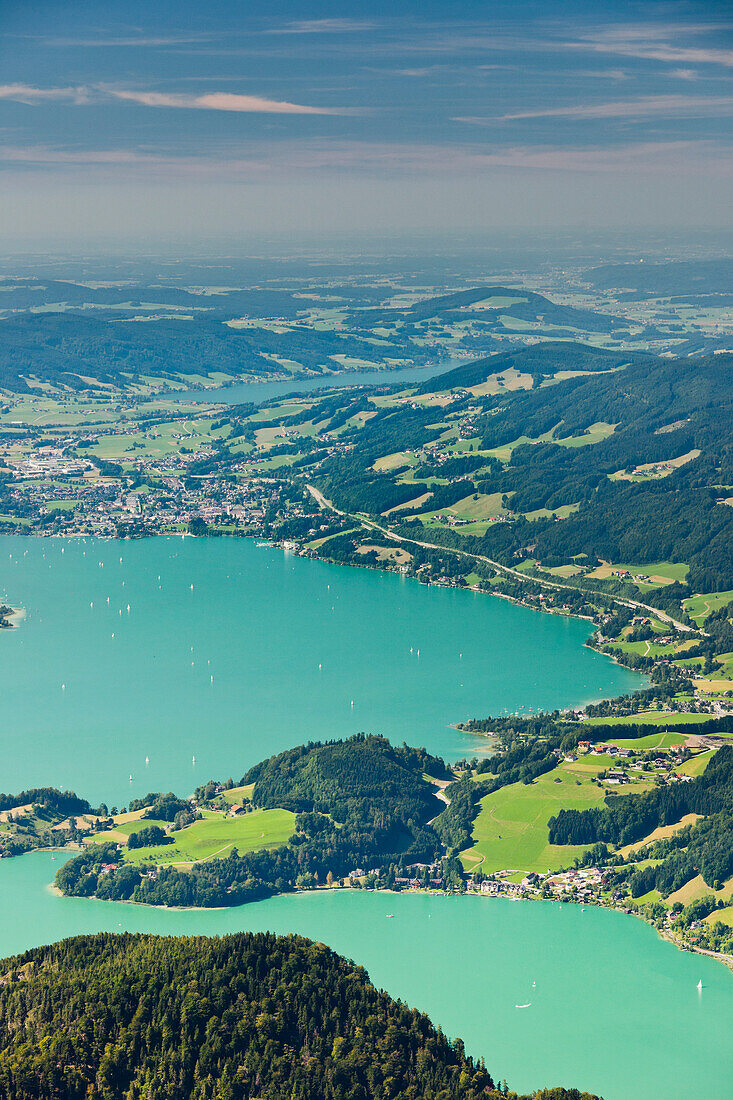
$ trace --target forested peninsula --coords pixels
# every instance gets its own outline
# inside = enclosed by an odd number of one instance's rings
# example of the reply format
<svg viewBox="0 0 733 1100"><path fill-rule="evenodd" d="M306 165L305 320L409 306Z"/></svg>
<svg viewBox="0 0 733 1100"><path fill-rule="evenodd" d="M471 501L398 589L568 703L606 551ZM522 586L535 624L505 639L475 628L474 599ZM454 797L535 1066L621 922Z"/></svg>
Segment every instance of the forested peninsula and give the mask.
<svg viewBox="0 0 733 1100"><path fill-rule="evenodd" d="M619 700L629 713L603 716L546 715L475 720L466 728L491 737L492 754L450 765L421 749L393 745L381 736L359 734L342 742L311 743L280 753L254 766L239 780L208 781L189 798L155 792L122 808L94 807L75 795L47 789L0 797L4 815L23 810L2 841L6 856L36 847L68 843L78 851L56 873L56 887L66 895L167 906L220 907L238 905L283 893L324 888L417 889L577 901L635 912L689 946L733 955L733 935L729 919L733 881L733 717L683 722L677 734L661 728L666 712L648 706L653 689L643 694L648 709L634 714L631 700Z"/></svg>

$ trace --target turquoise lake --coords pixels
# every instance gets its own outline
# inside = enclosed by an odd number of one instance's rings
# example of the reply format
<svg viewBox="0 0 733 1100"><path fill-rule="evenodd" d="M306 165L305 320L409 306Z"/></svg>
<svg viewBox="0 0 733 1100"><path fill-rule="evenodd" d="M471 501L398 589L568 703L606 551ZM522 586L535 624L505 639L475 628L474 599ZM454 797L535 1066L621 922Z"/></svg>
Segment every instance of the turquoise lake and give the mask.
<svg viewBox="0 0 733 1100"><path fill-rule="evenodd" d="M395 742L422 745L450 760L485 749L485 739L458 733L449 726L470 717L507 712L550 710L634 690L645 680L582 645L591 628L583 621L538 613L489 595L432 587L374 570L339 567L290 555L247 539L171 537L132 541L0 538L0 576L9 603L25 608L26 617L17 628L0 633L1 790L48 785L71 789L93 801L120 806L151 790L173 790L185 796L208 778L239 777L259 759L303 742L344 737L359 731L382 733Z"/></svg>
<svg viewBox="0 0 733 1100"><path fill-rule="evenodd" d="M725 1100L733 1095L733 976L722 965L704 957L681 953L639 920L601 909L558 904L463 897L375 894L349 890L286 896L232 910L174 911L56 896L47 887L64 856L36 853L0 864L0 955L73 934L106 930L211 935L250 929L296 932L321 941L365 965L374 983L424 1011L451 1036L460 1035L473 1055L483 1055L493 1076L523 1091L557 1083L586 1089L612 1100Z"/></svg>
<svg viewBox="0 0 733 1100"><path fill-rule="evenodd" d="M0 633L1 790L49 784L73 788L86 797L120 805L149 789L188 792L209 777L240 776L251 764L273 752L302 742L374 730L454 759L486 748L484 740L457 733L449 724L472 716L563 707L633 690L645 680L583 646L590 624L531 611L487 595L423 586L395 575L301 559L250 540L173 538L140 541L48 540L0 538L3 587L10 603L27 611L18 629ZM58 897L48 887L65 854L35 853L0 864L0 956L73 934L102 930L206 934L265 928L315 937L364 964L375 983L429 1013L451 1036L462 1035L471 1053L484 1056L493 1075L522 1091L559 1082L595 1091L609 1100L733 1097L733 981L727 969L707 958L682 954L642 922L598 909L481 899L335 892L288 896L232 910L174 911Z"/></svg>

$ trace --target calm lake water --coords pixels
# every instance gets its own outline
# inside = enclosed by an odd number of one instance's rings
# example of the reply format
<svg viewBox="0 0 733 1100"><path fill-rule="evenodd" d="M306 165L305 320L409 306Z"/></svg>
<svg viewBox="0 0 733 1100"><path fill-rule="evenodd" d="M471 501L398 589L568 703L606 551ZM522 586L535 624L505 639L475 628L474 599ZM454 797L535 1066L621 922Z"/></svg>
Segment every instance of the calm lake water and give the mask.
<svg viewBox="0 0 733 1100"><path fill-rule="evenodd" d="M449 729L449 723L472 715L555 708L632 690L642 679L582 646L590 627L584 622L542 615L488 596L421 586L396 576L295 558L248 540L172 538L130 542L0 538L3 585L10 601L28 612L19 629L0 633L1 789L50 784L74 788L87 797L121 803L152 788L187 792L211 776L239 775L267 754L305 741L373 730L455 758L483 743ZM54 896L48 887L65 856L37 853L0 864L0 956L77 933L103 930L206 934L265 928L315 937L366 965L374 982L429 1013L450 1035L461 1035L472 1053L485 1056L492 1074L523 1090L553 1083L575 1084L616 1100L726 1097L733 1094L733 980L720 964L680 953L640 922L601 910L476 899L338 892L285 897L233 910L171 911Z"/></svg>
<svg viewBox="0 0 733 1100"><path fill-rule="evenodd" d="M173 790L185 795L210 778L239 777L260 758L307 741L344 737L361 730L420 745L451 760L485 747L484 739L458 733L448 725L472 717L519 710L549 710L634 690L644 679L583 646L591 628L586 622L538 613L487 595L424 586L386 572L334 566L293 556L247 539L158 538L138 541L0 539L1 581L10 603L27 609L20 627L0 633L1 790L17 791L31 785L69 788L92 800L119 806L150 790Z"/></svg>
<svg viewBox="0 0 733 1100"><path fill-rule="evenodd" d="M302 393L332 387L380 386L401 383L412 385L449 370L465 361L449 361L427 366L402 368L397 370L363 371L346 372L336 375L326 375L276 382L261 382L239 383L226 387L196 391L181 391L172 397L183 402L200 402L221 404L262 403L273 398L292 393Z"/></svg>
<svg viewBox="0 0 733 1100"><path fill-rule="evenodd" d="M723 966L705 957L682 954L639 920L603 910L562 904L416 895L389 895L346 891L288 896L230 910L172 911L55 896L46 887L64 857L35 853L0 863L0 883L5 904L0 907L0 956L70 935L101 930L213 935L248 929L299 933L321 941L365 965L374 983L426 1012L451 1036L462 1036L470 1053L484 1056L491 1074L524 1091L551 1084L574 1085L616 1100L725 1100L733 1095L733 976Z"/></svg>

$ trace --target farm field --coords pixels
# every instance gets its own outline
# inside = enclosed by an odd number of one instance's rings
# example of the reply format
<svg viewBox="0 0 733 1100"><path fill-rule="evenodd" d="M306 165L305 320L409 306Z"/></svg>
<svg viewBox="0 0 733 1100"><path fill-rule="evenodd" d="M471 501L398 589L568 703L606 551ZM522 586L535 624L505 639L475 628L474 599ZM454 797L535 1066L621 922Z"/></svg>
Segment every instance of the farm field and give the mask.
<svg viewBox="0 0 733 1100"><path fill-rule="evenodd" d="M621 854L625 857L638 851L658 840L667 839L683 828L696 822L701 819L701 815L691 813L683 816L679 822L669 825L658 827L645 837L638 841L618 849Z"/></svg>
<svg viewBox="0 0 733 1100"><path fill-rule="evenodd" d="M725 695L733 690L733 680L729 679L723 679L715 678L705 679L701 678L693 680L695 687L699 690L709 695Z"/></svg>
<svg viewBox="0 0 733 1100"><path fill-rule="evenodd" d="M707 751L698 754L680 765L675 769L681 774L685 774L695 776L702 774L705 770L714 753Z"/></svg>
<svg viewBox="0 0 733 1100"><path fill-rule="evenodd" d="M663 749L667 749L682 744L685 740L685 735L674 731L664 731L662 732L648 735L643 737L632 739L619 739L618 743L621 747L630 749L636 751L643 751L656 748Z"/></svg>
<svg viewBox="0 0 733 1100"><path fill-rule="evenodd" d="M733 878L728 879L718 891L707 885L702 876L698 875L667 896L665 900L668 905L677 902L686 905L699 898L711 895L722 900L730 901L733 890Z"/></svg>
<svg viewBox="0 0 733 1100"><path fill-rule="evenodd" d="M496 493L488 495L482 494L471 495L461 499L451 506L432 511L420 512L420 519L429 524L438 515L450 514L462 519L482 521L505 514L501 503L502 493ZM412 500L407 506L415 506L417 502Z"/></svg>
<svg viewBox="0 0 733 1100"><path fill-rule="evenodd" d="M244 799L251 799L254 788L254 783L233 788L221 792L220 796L224 801L230 805L235 805L239 803Z"/></svg>
<svg viewBox="0 0 733 1100"><path fill-rule="evenodd" d="M210 445L214 438L225 437L229 432L229 428L221 429L213 428L214 420L199 417L183 421L179 420L158 424L154 428L115 435L101 435L98 442L87 452L103 459L113 459L127 456L148 457L173 455L178 453L183 445L195 449Z"/></svg>
<svg viewBox="0 0 733 1100"><path fill-rule="evenodd" d="M713 924L719 921L733 928L733 904L722 909L716 910L705 918L706 923Z"/></svg>
<svg viewBox="0 0 733 1100"><path fill-rule="evenodd" d="M615 642L609 647L613 653L624 653L628 654L633 653L641 656L658 657L673 657L682 651L681 647L673 645L659 645L650 640L630 642L626 641Z"/></svg>
<svg viewBox="0 0 733 1100"><path fill-rule="evenodd" d="M558 445L571 448L583 447L597 443L609 437L615 430L618 425L600 421L589 426L585 433L578 435L565 438L558 438L554 440Z"/></svg>
<svg viewBox="0 0 733 1100"><path fill-rule="evenodd" d="M587 575L596 579L606 579L619 572L627 572L634 577L639 576L648 578L648 582L642 582L640 586L643 592L645 585L654 586L671 583L675 581L684 582L686 578L689 567L686 563L675 563L663 561L644 565L625 563L605 563Z"/></svg>
<svg viewBox="0 0 733 1100"><path fill-rule="evenodd" d="M586 719L586 725L619 725L640 724L663 725L674 725L675 727L689 723L700 723L715 716L711 714L683 713L672 713L668 711L647 711L627 716L611 716Z"/></svg>

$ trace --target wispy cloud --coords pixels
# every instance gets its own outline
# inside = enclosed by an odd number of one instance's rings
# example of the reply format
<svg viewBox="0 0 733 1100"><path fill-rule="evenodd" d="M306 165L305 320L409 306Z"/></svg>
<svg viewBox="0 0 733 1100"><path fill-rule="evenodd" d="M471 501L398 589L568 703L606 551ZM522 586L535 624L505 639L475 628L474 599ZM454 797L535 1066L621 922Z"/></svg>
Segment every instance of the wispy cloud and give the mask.
<svg viewBox="0 0 733 1100"><path fill-rule="evenodd" d="M629 75L624 69L614 68L607 69L592 69L579 71L576 75L582 77L592 78L605 80L622 81L627 80Z"/></svg>
<svg viewBox="0 0 733 1100"><path fill-rule="evenodd" d="M293 21L281 27L272 28L264 33L273 34L298 35L305 34L339 34L363 32L373 30L376 26L375 22L346 18L325 18L321 19Z"/></svg>
<svg viewBox="0 0 733 1100"><path fill-rule="evenodd" d="M733 150L730 146L704 141L644 142L612 147L555 147L532 145L516 145L487 150L483 145L414 144L336 141L296 141L253 147L247 157L221 150L205 155L167 153L148 149L79 150L41 146L0 146L0 162L17 169L84 170L114 171L116 180L124 170L136 176L210 177L222 180L282 178L283 171L296 170L306 173L353 173L367 176L457 176L504 169L531 172L657 175L661 173L733 175Z"/></svg>
<svg viewBox="0 0 733 1100"><path fill-rule="evenodd" d="M724 117L733 113L733 96L717 97L712 96L656 95L629 100L555 107L511 113L493 117L471 116L456 117L454 121L476 124L490 124L496 122L544 118L604 119L639 118L654 116L681 117Z"/></svg>
<svg viewBox="0 0 733 1100"><path fill-rule="evenodd" d="M594 32L579 35L576 39L564 43L566 48L684 65L709 64L733 67L733 50L705 43L694 43L693 39L733 29L733 23L713 23L691 24L634 24L602 28Z"/></svg>
<svg viewBox="0 0 733 1100"><path fill-rule="evenodd" d="M444 66L435 65L431 66L408 68L399 68L388 70L394 75L416 78L420 78L432 75L438 72L444 71Z"/></svg>
<svg viewBox="0 0 733 1100"><path fill-rule="evenodd" d="M198 95L118 89L99 86L89 87L38 87L22 84L0 85L0 98L28 104L38 104L50 101L65 102L78 105L107 100L125 101L149 107L210 110L228 112L303 115L338 115L355 113L352 109L342 108L320 107L258 96L223 92L215 92Z"/></svg>
<svg viewBox="0 0 733 1100"><path fill-rule="evenodd" d="M85 48L100 47L123 48L127 47L136 48L165 48L204 42L221 36L217 34L175 35L147 35L143 34L113 37L101 34L97 36L87 36L82 38L60 37L41 37L44 45L54 47L81 47Z"/></svg>
<svg viewBox="0 0 733 1100"><path fill-rule="evenodd" d="M47 88L37 87L20 83L12 83L10 84L0 85L0 99L9 100L29 104L34 104L51 101L66 101L74 103L88 103L88 90L83 87L65 87Z"/></svg>
<svg viewBox="0 0 733 1100"><path fill-rule="evenodd" d="M243 95L226 92L214 92L196 96L179 93L163 93L150 91L110 90L109 94L117 99L157 108L197 109L230 112L308 115L336 115L350 113L348 109L320 107L270 99L252 95Z"/></svg>

